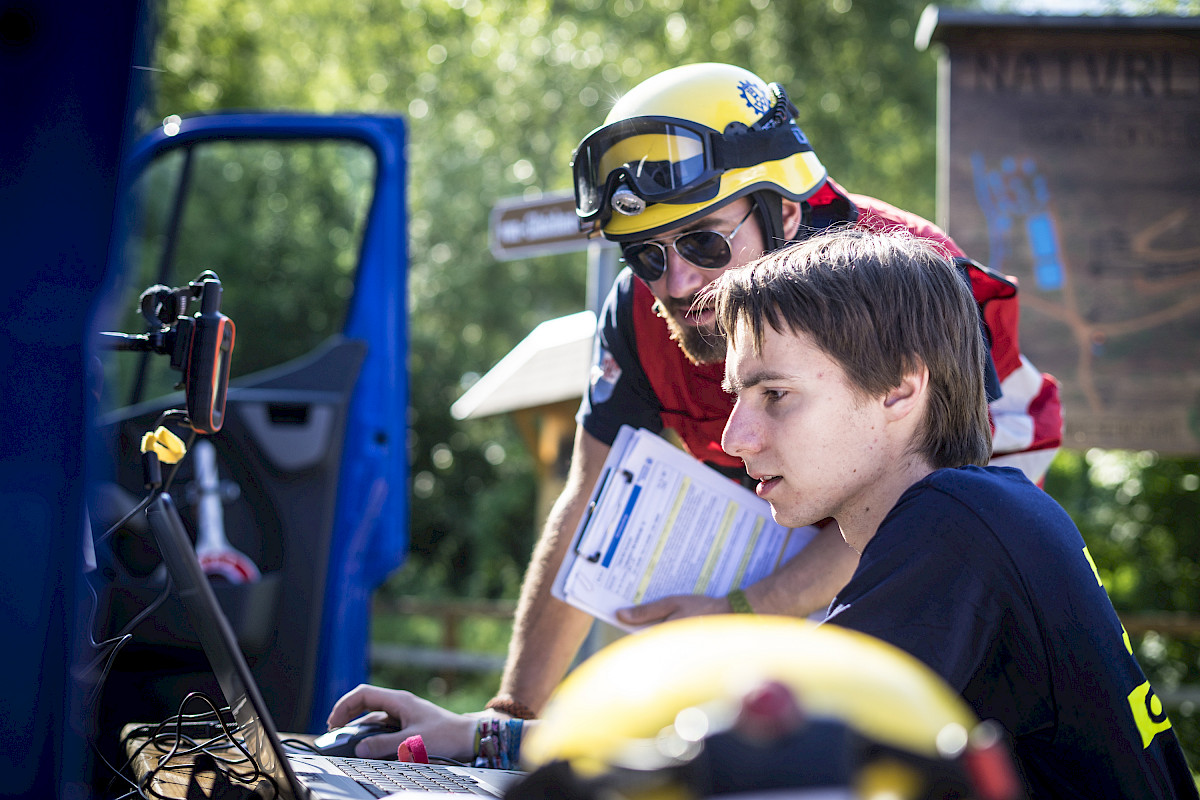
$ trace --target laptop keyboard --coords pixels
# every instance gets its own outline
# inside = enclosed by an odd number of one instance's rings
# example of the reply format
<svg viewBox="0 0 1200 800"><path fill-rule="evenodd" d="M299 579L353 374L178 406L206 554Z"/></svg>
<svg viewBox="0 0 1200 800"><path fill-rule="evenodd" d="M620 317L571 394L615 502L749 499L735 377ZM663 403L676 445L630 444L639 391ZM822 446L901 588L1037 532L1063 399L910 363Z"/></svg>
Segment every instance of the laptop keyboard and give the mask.
<svg viewBox="0 0 1200 800"><path fill-rule="evenodd" d="M375 796L379 797L401 791L433 791L472 794L481 794L477 782L469 776L456 774L447 769L411 763L330 758L340 770L362 785Z"/></svg>

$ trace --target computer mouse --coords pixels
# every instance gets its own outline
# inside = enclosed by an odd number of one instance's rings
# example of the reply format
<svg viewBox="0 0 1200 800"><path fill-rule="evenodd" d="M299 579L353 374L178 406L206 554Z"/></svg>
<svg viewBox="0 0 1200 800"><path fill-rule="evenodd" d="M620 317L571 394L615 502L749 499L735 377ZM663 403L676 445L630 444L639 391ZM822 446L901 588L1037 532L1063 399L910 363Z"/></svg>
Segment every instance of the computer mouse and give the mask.
<svg viewBox="0 0 1200 800"><path fill-rule="evenodd" d="M402 731L402 727L394 722L371 722L366 721L349 724L323 733L313 741L313 746L321 755L347 757L355 757L355 747L361 741L372 736ZM396 759L396 753L394 749L391 754L391 759Z"/></svg>

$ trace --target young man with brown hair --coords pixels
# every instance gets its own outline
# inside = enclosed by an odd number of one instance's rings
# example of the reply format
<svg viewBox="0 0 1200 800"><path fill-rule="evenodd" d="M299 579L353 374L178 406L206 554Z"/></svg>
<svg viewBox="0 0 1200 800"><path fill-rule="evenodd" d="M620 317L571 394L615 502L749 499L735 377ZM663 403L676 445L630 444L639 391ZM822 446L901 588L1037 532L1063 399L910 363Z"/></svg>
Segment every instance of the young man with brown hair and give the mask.
<svg viewBox="0 0 1200 800"><path fill-rule="evenodd" d="M800 527L831 516L860 559L852 577L834 599L826 622L867 633L898 646L928 664L967 700L981 719L995 719L1006 728L1031 797L1197 797L1196 788L1170 723L1138 664L1079 533L1066 512L1016 468L986 466L992 450L983 377L986 352L969 286L941 249L910 236L846 229L768 255L746 268L723 274L706 293L728 338L726 385L737 397L722 439L724 450L742 460L779 524Z"/></svg>

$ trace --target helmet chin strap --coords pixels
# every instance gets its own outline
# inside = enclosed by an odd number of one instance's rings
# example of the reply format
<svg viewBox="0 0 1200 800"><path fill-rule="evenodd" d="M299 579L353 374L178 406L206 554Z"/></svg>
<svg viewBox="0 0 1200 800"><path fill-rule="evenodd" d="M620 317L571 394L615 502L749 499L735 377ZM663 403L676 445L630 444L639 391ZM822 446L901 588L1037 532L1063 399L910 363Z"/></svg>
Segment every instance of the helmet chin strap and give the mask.
<svg viewBox="0 0 1200 800"><path fill-rule="evenodd" d="M758 212L758 217L764 236L764 250L769 253L801 238L800 231L808 228L811 218L811 206L806 202L801 202L802 214L797 230L789 232L784 230L782 210L782 196L776 192L768 190L760 190L749 194L750 198Z"/></svg>

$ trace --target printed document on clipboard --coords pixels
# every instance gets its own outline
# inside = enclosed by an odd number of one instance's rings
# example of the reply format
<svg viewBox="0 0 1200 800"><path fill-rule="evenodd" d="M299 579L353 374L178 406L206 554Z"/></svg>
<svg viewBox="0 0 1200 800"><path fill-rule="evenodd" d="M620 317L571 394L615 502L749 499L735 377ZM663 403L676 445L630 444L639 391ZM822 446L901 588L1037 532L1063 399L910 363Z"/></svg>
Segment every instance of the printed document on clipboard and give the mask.
<svg viewBox="0 0 1200 800"><path fill-rule="evenodd" d="M621 426L552 589L553 595L620 629L632 630L614 617L617 609L674 595L695 594L719 597L760 580L801 550L813 538L816 528L786 528L774 522L768 502L650 431Z"/></svg>

